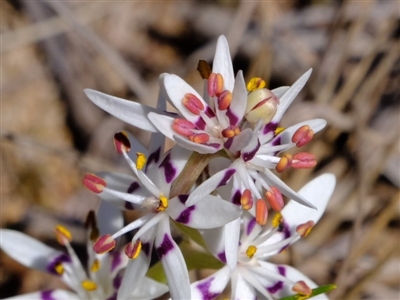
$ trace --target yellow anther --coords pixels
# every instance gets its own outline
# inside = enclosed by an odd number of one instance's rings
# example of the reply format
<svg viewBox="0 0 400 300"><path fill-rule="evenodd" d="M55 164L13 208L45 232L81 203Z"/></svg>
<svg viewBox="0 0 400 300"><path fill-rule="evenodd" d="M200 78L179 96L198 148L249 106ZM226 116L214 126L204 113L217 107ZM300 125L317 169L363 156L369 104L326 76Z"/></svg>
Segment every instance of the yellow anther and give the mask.
<svg viewBox="0 0 400 300"><path fill-rule="evenodd" d="M285 130L287 128L281 127L277 127L274 132L275 134L276 135L277 135Z"/></svg>
<svg viewBox="0 0 400 300"><path fill-rule="evenodd" d="M164 211L167 207L168 209L168 198L162 195L159 198L159 205L157 209L159 211Z"/></svg>
<svg viewBox="0 0 400 300"><path fill-rule="evenodd" d="M247 248L246 253L247 257L251 259L253 257L257 250L257 247L253 245L251 245Z"/></svg>
<svg viewBox="0 0 400 300"><path fill-rule="evenodd" d="M55 233L57 241L62 245L65 245L65 242L69 242L72 241L72 235L68 229L61 225L57 225L55 229Z"/></svg>
<svg viewBox="0 0 400 300"><path fill-rule="evenodd" d="M257 89L260 89L265 87L266 85L266 83L262 78L258 77L254 77L248 82L247 87L248 92L251 92Z"/></svg>
<svg viewBox="0 0 400 300"><path fill-rule="evenodd" d="M95 259L91 267L91 272L97 272L100 268L100 261L97 259Z"/></svg>
<svg viewBox="0 0 400 300"><path fill-rule="evenodd" d="M81 282L81 285L85 290L90 291L95 291L97 288L97 284L94 282L90 280L85 280Z"/></svg>
<svg viewBox="0 0 400 300"><path fill-rule="evenodd" d="M273 218L272 222L272 226L275 228L279 226L282 222L283 218L281 213L276 213L274 217Z"/></svg>
<svg viewBox="0 0 400 300"><path fill-rule="evenodd" d="M64 272L64 268L62 264L63 263L56 263L54 267L54 271L55 270L57 274L62 275Z"/></svg>
<svg viewBox="0 0 400 300"><path fill-rule="evenodd" d="M136 167L138 170L142 170L145 165L147 161L147 158L145 154L138 152L136 153L137 157L136 163Z"/></svg>

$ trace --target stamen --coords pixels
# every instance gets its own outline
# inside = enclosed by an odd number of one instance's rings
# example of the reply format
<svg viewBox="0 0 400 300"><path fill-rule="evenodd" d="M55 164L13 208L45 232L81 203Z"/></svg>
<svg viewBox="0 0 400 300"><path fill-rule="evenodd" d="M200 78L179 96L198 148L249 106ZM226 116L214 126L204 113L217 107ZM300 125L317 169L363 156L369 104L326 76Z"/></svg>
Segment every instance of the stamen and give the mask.
<svg viewBox="0 0 400 300"><path fill-rule="evenodd" d="M135 242L131 242L126 245L124 251L127 257L131 259L135 259L139 256L142 246L142 244L140 240L136 240Z"/></svg>
<svg viewBox="0 0 400 300"><path fill-rule="evenodd" d="M275 136L279 134L285 130L287 128L283 127L277 127L274 132Z"/></svg>
<svg viewBox="0 0 400 300"><path fill-rule="evenodd" d="M210 137L208 134L204 133L200 133L198 134L194 134L188 137L190 141L195 142L193 143L203 144L208 142Z"/></svg>
<svg viewBox="0 0 400 300"><path fill-rule="evenodd" d="M226 110L229 106L232 100L232 93L228 90L224 90L218 97L218 109L221 110Z"/></svg>
<svg viewBox="0 0 400 300"><path fill-rule="evenodd" d="M86 174L83 179L83 183L86 188L95 193L101 193L103 190L107 185L105 180L94 174Z"/></svg>
<svg viewBox="0 0 400 300"><path fill-rule="evenodd" d="M127 133L122 131L123 132L119 132L114 135L114 144L116 151L120 154L122 154L124 152L129 152L131 147L128 137Z"/></svg>
<svg viewBox="0 0 400 300"><path fill-rule="evenodd" d="M224 85L224 81L223 76L219 73L211 73L208 79L208 92L210 97L218 96L222 93Z"/></svg>
<svg viewBox="0 0 400 300"><path fill-rule="evenodd" d="M257 247L253 245L251 245L247 248L246 253L247 257L251 259L255 254L257 251Z"/></svg>
<svg viewBox="0 0 400 300"><path fill-rule="evenodd" d="M193 134L192 129L195 129L196 127L194 124L189 121L188 121L185 119L176 119L173 121L172 128L176 133L177 133L183 136L187 137Z"/></svg>
<svg viewBox="0 0 400 300"><path fill-rule="evenodd" d="M137 157L136 163L136 167L138 170L142 170L145 165L147 161L147 158L145 154L138 152L136 153Z"/></svg>
<svg viewBox="0 0 400 300"><path fill-rule="evenodd" d="M81 282L81 285L85 290L90 291L95 291L97 288L97 284L94 282L90 280L85 280Z"/></svg>
<svg viewBox="0 0 400 300"><path fill-rule="evenodd" d="M99 254L105 253L110 251L115 248L116 244L116 240L109 234L108 234L99 238L95 243L93 247L94 251Z"/></svg>
<svg viewBox="0 0 400 300"><path fill-rule="evenodd" d="M57 274L61 275L63 274L65 270L61 262L57 262L54 267L54 271L55 270Z"/></svg>
<svg viewBox="0 0 400 300"><path fill-rule="evenodd" d="M258 77L254 77L248 82L247 87L248 92L251 92L257 89L261 89L265 87L266 85L266 83L262 78Z"/></svg>
<svg viewBox="0 0 400 300"><path fill-rule="evenodd" d="M266 224L267 223L268 215L268 210L266 202L262 199L258 199L256 203L256 223L262 226Z"/></svg>
<svg viewBox="0 0 400 300"><path fill-rule="evenodd" d="M157 209L157 211L163 211L168 208L168 198L162 195L160 196L159 197L159 201L160 199L159 205Z"/></svg>
<svg viewBox="0 0 400 300"><path fill-rule="evenodd" d="M284 154L283 158L282 156L275 168L277 172L281 173L282 172L291 166L293 158L292 155L288 154Z"/></svg>
<svg viewBox="0 0 400 300"><path fill-rule="evenodd" d="M294 144L295 142L297 147L301 147L305 145L310 141L311 141L314 135L314 133L312 129L307 125L304 125L302 126L296 130L292 137L292 141Z"/></svg>
<svg viewBox="0 0 400 300"><path fill-rule="evenodd" d="M282 195L279 189L275 187L271 187L271 190L267 191L265 194L267 200L270 204L272 209L277 212L280 212L282 209L284 205L284 203Z"/></svg>
<svg viewBox="0 0 400 300"><path fill-rule="evenodd" d="M272 222L272 226L275 228L276 228L282 224L283 222L283 217L281 213L279 211L278 214L277 212L273 218Z"/></svg>
<svg viewBox="0 0 400 300"><path fill-rule="evenodd" d="M61 225L57 225L55 228L55 232L56 238L59 244L64 246L66 242L71 242L72 240L72 235L68 229Z"/></svg>
<svg viewBox="0 0 400 300"><path fill-rule="evenodd" d="M312 293L312 289L303 281L299 281L293 286L292 291L293 291L301 295L302 296L310 296Z"/></svg>
<svg viewBox="0 0 400 300"><path fill-rule="evenodd" d="M222 131L221 133L224 138L231 138L235 136L240 134L241 131L239 127L235 126L229 126L229 127L223 130Z"/></svg>
<svg viewBox="0 0 400 300"><path fill-rule="evenodd" d="M242 195L241 196L240 202L244 210L250 210L253 206L253 200L251 192L249 189L245 189Z"/></svg>
<svg viewBox="0 0 400 300"><path fill-rule="evenodd" d="M204 106L200 99L199 99L194 95L190 93L187 93L183 99L182 101L184 106L192 113L196 115L200 115L200 111L204 111Z"/></svg>
<svg viewBox="0 0 400 300"><path fill-rule="evenodd" d="M101 265L99 260L97 259L96 258L92 264L91 269L90 267L91 272L95 273L96 272L99 270Z"/></svg>
<svg viewBox="0 0 400 300"><path fill-rule="evenodd" d="M297 226L296 231L302 238L306 237L311 231L314 225L314 221L311 220L307 222L299 225Z"/></svg>
<svg viewBox="0 0 400 300"><path fill-rule="evenodd" d="M308 168L312 168L316 166L317 164L316 158L314 154L309 153L305 152L301 152L299 153L298 153L293 156L293 160L291 164L292 167L298 169Z"/></svg>
<svg viewBox="0 0 400 300"><path fill-rule="evenodd" d="M197 69L198 70L200 74L203 79L208 79L212 71L211 72L211 68L207 61L203 60L199 60L198 64Z"/></svg>

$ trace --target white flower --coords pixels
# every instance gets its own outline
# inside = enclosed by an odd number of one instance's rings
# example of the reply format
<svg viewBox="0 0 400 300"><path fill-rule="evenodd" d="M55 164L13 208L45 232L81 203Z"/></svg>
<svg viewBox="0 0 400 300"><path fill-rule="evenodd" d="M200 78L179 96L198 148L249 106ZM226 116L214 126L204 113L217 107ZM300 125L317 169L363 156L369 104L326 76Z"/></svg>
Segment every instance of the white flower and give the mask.
<svg viewBox="0 0 400 300"><path fill-rule="evenodd" d="M18 262L28 267L51 273L57 276L70 287L72 291L63 290L59 289L55 290L46 290L14 297L8 299L98 299L106 300L117 299L117 295L124 272L123 271L127 264L127 257L121 252L117 251L99 255L93 251L93 242L88 238L88 268L85 270L70 244L72 237L71 233L63 226L59 225L55 229L58 242L67 248L67 253L56 250L20 232L7 229L0 229L1 245L2 250ZM144 276L137 276L138 287L130 292L132 293L126 299L153 299L166 293L168 290L167 286ZM120 224L122 220L120 213L114 213L111 207L107 207L107 213L109 220L115 224ZM89 214L89 227L88 237L95 231L93 226L95 226L93 218L94 214ZM110 224L100 227L100 232L105 232L101 229L110 229Z"/></svg>
<svg viewBox="0 0 400 300"><path fill-rule="evenodd" d="M299 194L310 200L312 204L316 206L316 210L310 209L301 205L294 201L288 203L275 220L274 227L266 230L256 222L253 216L247 213L243 214L242 235L241 235L236 269L231 273L230 269L226 266L207 278L192 284L192 299L213 299L223 292L230 278L232 291L231 299L255 299L259 296L266 299L278 299L296 293L300 293L306 295L310 293L311 289L316 287L315 283L294 268L286 265L275 265L266 261L270 257L277 254L307 234L309 230L320 219L333 192L335 184L335 177L330 174L324 174L311 181L300 190ZM211 236L206 232L204 236L214 256L224 262L223 257L226 250L224 238L216 239L215 231ZM314 299L327 299L326 295L319 295ZM228 233L222 231L222 236Z"/></svg>

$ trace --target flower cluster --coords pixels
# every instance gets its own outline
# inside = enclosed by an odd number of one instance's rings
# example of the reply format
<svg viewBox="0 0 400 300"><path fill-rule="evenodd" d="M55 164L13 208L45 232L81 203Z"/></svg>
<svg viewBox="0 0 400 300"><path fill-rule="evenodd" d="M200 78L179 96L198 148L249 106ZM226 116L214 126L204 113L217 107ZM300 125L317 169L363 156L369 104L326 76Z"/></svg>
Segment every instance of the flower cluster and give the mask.
<svg viewBox="0 0 400 300"><path fill-rule="evenodd" d="M213 299L220 295L231 280L231 299L277 299L294 294L306 298L312 296L316 284L291 266L275 265L266 261L269 257L279 253L299 239L305 237L322 215L335 186L335 177L330 174L321 175L296 192L283 182L276 174L290 168L313 168L316 164L315 155L306 152L286 153L289 149L306 145L316 133L325 127L327 121L320 119L309 120L284 128L279 126L282 116L304 86L311 74L310 69L291 86L268 90L262 78L253 78L246 84L241 70L234 76L228 43L223 35L218 40L212 68L204 61L200 61L198 68L205 84L203 97L182 79L174 74L161 74L158 104L155 108L90 90L84 90L91 101L116 117L134 126L152 133L151 143L147 148L126 131L114 134L114 146L132 170L131 175L105 172L84 175L83 183L86 188L95 193L106 203L110 203L120 210L141 210L141 216L127 225L114 221L112 210L101 213L103 222L120 225L109 227L98 234L94 220L94 214L90 214L88 239L89 269L85 271L70 246L71 234L62 225L56 228L57 240L69 250L67 256L19 233L8 230L1 230L3 239L2 248L11 256L26 265L49 271L61 277L76 294L65 291L49 291L36 294L41 299L75 298L96 299L152 299L167 292L166 286L146 277L154 250L163 267L171 299ZM198 282L190 283L187 265L179 244L173 236L170 228L176 225L188 236L203 241L203 251L223 266L216 273ZM126 236L132 231L132 239L121 249L121 236ZM164 151L165 137L173 140L176 146ZM178 113L166 111L167 101L175 108ZM206 167L210 176L202 176ZM26 251L26 245L30 246L34 251ZM285 204L284 196L292 199ZM322 293L318 298L327 299Z"/></svg>

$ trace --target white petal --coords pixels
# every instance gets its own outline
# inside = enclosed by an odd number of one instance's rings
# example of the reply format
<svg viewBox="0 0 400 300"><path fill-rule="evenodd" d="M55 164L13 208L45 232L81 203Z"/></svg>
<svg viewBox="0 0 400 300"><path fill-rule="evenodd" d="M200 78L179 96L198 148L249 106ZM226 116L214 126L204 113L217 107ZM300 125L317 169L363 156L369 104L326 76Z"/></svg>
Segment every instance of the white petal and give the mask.
<svg viewBox="0 0 400 300"><path fill-rule="evenodd" d="M222 142L223 141L214 139L213 141L206 144L200 144L192 142L185 138L178 135L174 135L173 137L177 144L178 144L183 148L200 153L201 154L211 154L216 152L223 148ZM211 136L210 139L211 141Z"/></svg>
<svg viewBox="0 0 400 300"><path fill-rule="evenodd" d="M223 76L224 80L224 88L227 90L232 91L234 87L234 76L231 56L230 55L229 46L225 36L222 35L218 38L216 50L213 62L213 66L212 71L214 73L219 73Z"/></svg>
<svg viewBox="0 0 400 300"><path fill-rule="evenodd" d="M247 90L242 71L239 71L237 74L233 91L233 96L230 105L226 114L228 116L231 125L238 125L241 121L244 115L246 109L247 101Z"/></svg>
<svg viewBox="0 0 400 300"><path fill-rule="evenodd" d="M230 272L229 268L225 267L215 273L200 281L194 282L191 286L192 299L201 300L205 300L214 299L223 292L230 278Z"/></svg>
<svg viewBox="0 0 400 300"><path fill-rule="evenodd" d="M168 286L164 284L158 282L150 278L146 277L144 277L141 281L139 285L134 291L130 298L128 299L137 300L147 300L155 299L161 296L167 292L168 292Z"/></svg>
<svg viewBox="0 0 400 300"><path fill-rule="evenodd" d="M152 112L148 114L148 118L157 129L158 130L165 136L172 140L174 140L173 135L176 134L173 130L172 127L173 121L174 123L175 118L168 116L163 115L156 113Z"/></svg>
<svg viewBox="0 0 400 300"><path fill-rule="evenodd" d="M147 117L148 113L153 111L157 113L157 109L152 108L135 102L119 98L109 95L93 90L89 89L85 89L84 91L87 97L95 104L112 115L127 123L144 130L152 132L156 132L157 130L149 120Z"/></svg>
<svg viewBox="0 0 400 300"><path fill-rule="evenodd" d="M217 228L209 229L205 230L201 230L200 233L201 233L209 251L218 259L226 265L225 244L224 231L224 227L219 227Z"/></svg>
<svg viewBox="0 0 400 300"><path fill-rule="evenodd" d="M225 253L226 257L227 264L229 268L231 271L235 270L237 263L237 259L239 243L240 233L240 228L241 220L242 219L238 218L231 222L230 222L224 226Z"/></svg>
<svg viewBox="0 0 400 300"><path fill-rule="evenodd" d="M235 272L232 276L231 287L232 292L231 299L238 300L255 300L257 299L257 295L255 290L252 285L247 282L241 275L239 272Z"/></svg>
<svg viewBox="0 0 400 300"><path fill-rule="evenodd" d="M272 121L271 122L275 123L279 123L283 115L292 102L302 89L306 83L310 76L312 72L312 69L310 69L300 77L287 91L280 99L280 103L278 107L277 111Z"/></svg>
<svg viewBox="0 0 400 300"><path fill-rule="evenodd" d="M58 290L49 290L31 293L3 299L6 300L34 300L32 299L40 300L38 299L45 300L51 299L58 300L80 300L80 298L75 294L71 292L64 290L56 289Z"/></svg>
<svg viewBox="0 0 400 300"><path fill-rule="evenodd" d="M226 185L236 171L234 168L229 168L221 171L217 173L205 181L192 192L189 197L186 203L186 206L191 206L198 203L201 200L207 195L208 195L218 187Z"/></svg>
<svg viewBox="0 0 400 300"><path fill-rule="evenodd" d="M281 86L283 87L279 87L272 90L271 91L276 97L280 99L289 89L291 87L287 86Z"/></svg>
<svg viewBox="0 0 400 300"><path fill-rule="evenodd" d="M249 128L245 128L247 129L242 130L240 134L239 135L234 137L232 143L228 148L231 152L235 153L235 152L243 150L251 141L253 137L253 131Z"/></svg>
<svg viewBox="0 0 400 300"><path fill-rule="evenodd" d="M20 232L7 229L0 229L0 245L2 250L15 260L25 266L47 272L54 272L54 270L49 269L59 258L67 256L64 253L56 250Z"/></svg>
<svg viewBox="0 0 400 300"><path fill-rule="evenodd" d="M168 218L165 218L157 227L157 233L155 243L156 250L158 255L161 260L168 282L172 299L191 299L190 285L189 276L183 256L178 246L172 238L170 231L170 227Z"/></svg>

